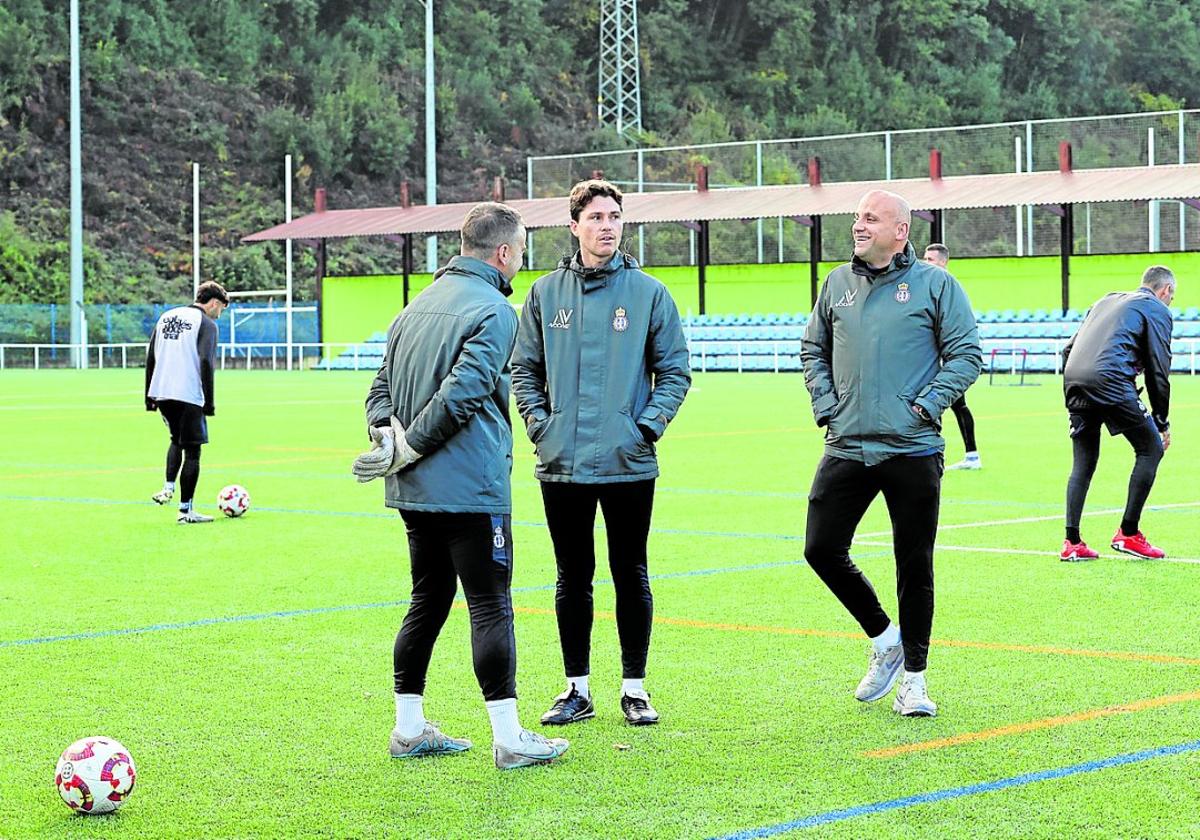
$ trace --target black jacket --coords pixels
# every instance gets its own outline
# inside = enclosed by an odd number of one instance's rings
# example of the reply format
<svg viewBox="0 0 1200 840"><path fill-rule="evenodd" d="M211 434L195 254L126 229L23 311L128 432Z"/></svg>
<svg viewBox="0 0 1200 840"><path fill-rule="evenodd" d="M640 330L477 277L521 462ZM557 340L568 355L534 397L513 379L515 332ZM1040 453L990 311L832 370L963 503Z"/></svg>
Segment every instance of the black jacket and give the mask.
<svg viewBox="0 0 1200 840"><path fill-rule="evenodd" d="M1171 337L1173 326L1172 312L1147 288L1141 287L1136 291L1110 293L1093 306L1083 323L1064 349L1064 390L1068 409L1085 409L1100 405L1115 405L1137 400L1139 393L1135 386L1136 375L1144 372L1144 382L1154 421L1160 431L1167 431L1170 394Z"/></svg>

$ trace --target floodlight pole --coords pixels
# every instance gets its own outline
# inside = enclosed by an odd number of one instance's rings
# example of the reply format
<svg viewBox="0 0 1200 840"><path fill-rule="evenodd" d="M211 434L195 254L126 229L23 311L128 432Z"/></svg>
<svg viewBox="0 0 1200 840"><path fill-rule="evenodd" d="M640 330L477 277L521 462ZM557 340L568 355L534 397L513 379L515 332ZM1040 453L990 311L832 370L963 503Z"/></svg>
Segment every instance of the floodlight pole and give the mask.
<svg viewBox="0 0 1200 840"><path fill-rule="evenodd" d="M70 170L71 175L70 196L70 337L74 367L87 368L87 355L83 347L84 339L83 276L82 207L80 75L79 48L79 15L78 0L70 0Z"/></svg>
<svg viewBox="0 0 1200 840"><path fill-rule="evenodd" d="M193 163L192 169L193 177L193 301L197 298L200 282L200 168L198 163Z"/></svg>
<svg viewBox="0 0 1200 840"><path fill-rule="evenodd" d="M293 243L289 237L285 242L285 276L286 298L286 320L287 370L293 370ZM292 219L292 157L289 153L285 158L285 223L290 223Z"/></svg>
<svg viewBox="0 0 1200 840"><path fill-rule="evenodd" d="M436 115L435 69L434 64L434 0L423 0L425 11L425 134L426 156L426 205L437 205ZM438 269L438 237L434 235L427 238L427 270L432 274Z"/></svg>
<svg viewBox="0 0 1200 840"><path fill-rule="evenodd" d="M1160 250L1159 208L1157 200L1150 199L1148 203L1148 252L1156 252ZM1148 129L1148 167L1152 168L1156 165L1155 136L1155 128L1151 125Z"/></svg>

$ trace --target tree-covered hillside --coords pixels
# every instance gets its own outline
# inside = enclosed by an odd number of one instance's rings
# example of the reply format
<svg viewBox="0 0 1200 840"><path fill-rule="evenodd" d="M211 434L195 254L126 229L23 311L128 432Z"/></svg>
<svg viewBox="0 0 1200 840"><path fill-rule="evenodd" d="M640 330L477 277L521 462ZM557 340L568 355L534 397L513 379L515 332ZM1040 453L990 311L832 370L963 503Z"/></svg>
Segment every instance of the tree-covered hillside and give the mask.
<svg viewBox="0 0 1200 840"><path fill-rule="evenodd" d="M240 236L282 219L283 155L294 154L296 210L311 208L313 187L326 186L332 208L397 203L400 182L409 179L417 202L423 200L424 8L418 0L217 0L189 4L158 0L81 0L83 52L84 201L88 300L112 302L173 299L190 285L191 162L203 170L204 275L244 289L278 284L281 249L238 246ZM1200 3L1169 0L879 0L846 4L816 0L640 0L639 13L646 146L1126 111L1200 102ZM508 177L510 197L523 193L525 156L618 147L629 142L598 129L595 117L599 0L436 0L439 194L441 201L481 199L495 174ZM65 300L67 284L68 164L68 16L63 0L6 0L0 7L0 302ZM396 268L394 246L381 242L335 248L332 271L354 272Z"/></svg>

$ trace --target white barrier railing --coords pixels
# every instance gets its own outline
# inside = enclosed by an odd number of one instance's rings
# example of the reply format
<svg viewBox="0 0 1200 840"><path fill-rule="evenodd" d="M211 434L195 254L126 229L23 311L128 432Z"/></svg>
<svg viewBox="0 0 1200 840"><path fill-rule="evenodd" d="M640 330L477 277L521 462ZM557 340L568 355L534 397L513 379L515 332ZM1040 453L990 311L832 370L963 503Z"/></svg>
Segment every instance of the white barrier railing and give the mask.
<svg viewBox="0 0 1200 840"><path fill-rule="evenodd" d="M144 367L145 343L123 343L82 345L38 343L0 343L0 370L14 368L31 369L75 367L74 352L82 349L90 363L95 359L95 367ZM781 356L799 356L802 341L795 339L692 339L687 342L695 370L708 372L712 358L734 358L736 372L746 372L746 358L771 358L771 364L765 367L753 366L754 371L784 372L797 369L785 363L781 368ZM350 370L376 370L380 364L381 354L367 352L367 348L382 350L382 344L326 343L292 343L292 361L297 369ZM1061 374L1063 349L1068 339L1054 338L1013 338L1009 339L983 339L981 343L985 360L1007 352L1009 373L1017 373L1018 358L1023 354L1029 359L1053 355L1053 373ZM287 369L288 345L283 343L235 344L218 344L219 369ZM1200 365L1200 338L1178 338L1173 341L1174 358L1188 357L1187 369L1172 372L1196 374ZM1052 345L1053 349L1030 349L1037 345ZM1029 372L1048 372L1035 366Z"/></svg>

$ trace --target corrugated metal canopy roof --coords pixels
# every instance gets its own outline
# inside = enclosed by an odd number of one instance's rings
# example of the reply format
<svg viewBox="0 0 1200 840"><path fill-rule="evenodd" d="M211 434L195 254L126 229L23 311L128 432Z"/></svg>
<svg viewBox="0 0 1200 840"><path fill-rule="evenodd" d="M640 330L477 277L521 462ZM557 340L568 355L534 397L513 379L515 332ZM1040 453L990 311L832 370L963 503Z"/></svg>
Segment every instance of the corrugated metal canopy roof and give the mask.
<svg viewBox="0 0 1200 840"><path fill-rule="evenodd" d="M920 179L834 183L817 186L798 185L625 194L624 221L629 224L793 217L854 213L861 196L870 189L886 189L902 195L915 210L943 210L1024 205L1054 205L1161 199L1200 199L1200 164L1123 168L946 177L940 180ZM394 207L317 212L245 237L242 242L457 232L474 202L430 206ZM529 229L566 225L569 215L566 197L505 202L521 213Z"/></svg>

